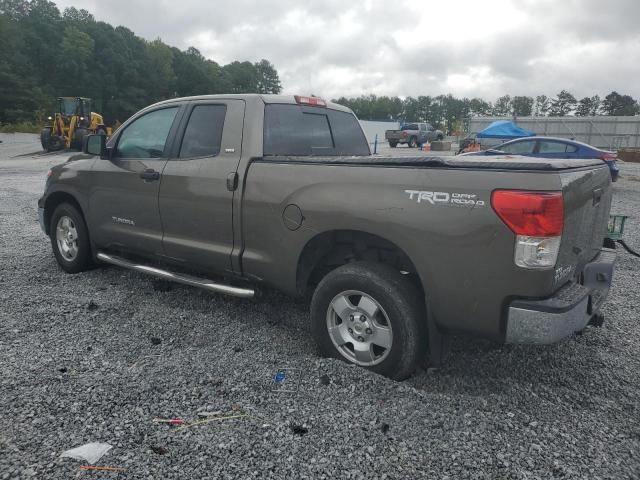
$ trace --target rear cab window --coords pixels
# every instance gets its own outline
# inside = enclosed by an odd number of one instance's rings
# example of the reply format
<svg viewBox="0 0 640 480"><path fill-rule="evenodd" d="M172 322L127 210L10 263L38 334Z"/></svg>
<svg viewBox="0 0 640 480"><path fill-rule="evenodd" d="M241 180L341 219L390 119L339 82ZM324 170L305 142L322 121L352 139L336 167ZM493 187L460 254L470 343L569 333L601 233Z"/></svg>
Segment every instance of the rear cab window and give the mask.
<svg viewBox="0 0 640 480"><path fill-rule="evenodd" d="M292 104L266 104L265 108L264 125L264 141L263 150L265 156L369 156L370 152L368 144L357 119L352 113L335 110L329 108L309 107Z"/></svg>

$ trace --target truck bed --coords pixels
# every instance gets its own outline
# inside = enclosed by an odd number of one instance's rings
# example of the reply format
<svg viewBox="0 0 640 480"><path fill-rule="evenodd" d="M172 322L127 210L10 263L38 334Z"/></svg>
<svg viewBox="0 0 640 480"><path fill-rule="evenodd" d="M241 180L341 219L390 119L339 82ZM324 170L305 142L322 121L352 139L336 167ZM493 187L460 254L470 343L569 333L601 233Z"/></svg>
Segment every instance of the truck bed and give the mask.
<svg viewBox="0 0 640 480"><path fill-rule="evenodd" d="M394 167L429 168L490 169L494 170L541 171L557 171L604 165L602 161L597 159L581 159L575 160L551 159L506 155L502 156L480 157L470 159L470 157L445 156L441 157L433 156L417 156L413 157L399 156L372 156L368 157L358 156L265 156L260 161L276 163L297 163L316 164Z"/></svg>
<svg viewBox="0 0 640 480"><path fill-rule="evenodd" d="M243 268L267 283L294 294L297 286L289 280L297 278L297 254L313 239L329 232L363 232L390 241L408 255L419 275L427 297L436 300L428 307L442 331L462 331L497 340L504 340L503 307L510 298L545 298L580 276L582 268L596 256L602 246L611 198L610 176L606 165L598 160L554 160L512 156L467 159L458 157L381 157L266 156L252 161L248 169L242 204ZM515 236L496 214L491 205L491 193L497 190L563 191L565 214L565 228L556 267L548 270L523 270L515 265L513 255ZM451 200L430 202L433 194ZM594 192L599 192L598 203L594 200Z"/></svg>

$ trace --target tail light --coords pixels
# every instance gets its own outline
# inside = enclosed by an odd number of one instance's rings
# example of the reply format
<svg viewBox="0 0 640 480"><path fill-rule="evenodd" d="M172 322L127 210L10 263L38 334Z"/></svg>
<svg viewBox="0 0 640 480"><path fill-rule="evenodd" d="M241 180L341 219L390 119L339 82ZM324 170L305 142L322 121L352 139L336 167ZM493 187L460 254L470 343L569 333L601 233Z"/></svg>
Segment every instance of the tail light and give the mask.
<svg viewBox="0 0 640 480"><path fill-rule="evenodd" d="M306 105L320 107L326 107L327 105L326 100L316 97L312 97L295 95L294 97L297 104Z"/></svg>
<svg viewBox="0 0 640 480"><path fill-rule="evenodd" d="M509 229L516 233L516 243L514 255L514 262L520 267L532 269L546 269L555 266L559 250L564 223L564 204L562 192L517 191L513 190L497 190L492 193L491 202L492 208Z"/></svg>
<svg viewBox="0 0 640 480"><path fill-rule="evenodd" d="M408 135L406 131L403 131L402 133L402 137L404 138L408 137Z"/></svg>
<svg viewBox="0 0 640 480"><path fill-rule="evenodd" d="M602 160L606 162L609 161L616 161L617 159L617 155L613 153L605 153L599 157Z"/></svg>

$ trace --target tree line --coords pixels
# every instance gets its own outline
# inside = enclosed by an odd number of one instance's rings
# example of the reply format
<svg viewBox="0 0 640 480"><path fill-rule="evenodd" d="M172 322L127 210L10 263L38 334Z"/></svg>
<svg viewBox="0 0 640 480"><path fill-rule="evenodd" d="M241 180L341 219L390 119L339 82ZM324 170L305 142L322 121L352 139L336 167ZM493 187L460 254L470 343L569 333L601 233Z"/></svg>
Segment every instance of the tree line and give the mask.
<svg viewBox="0 0 640 480"><path fill-rule="evenodd" d="M205 57L194 47L182 51L159 40L147 41L123 26L114 27L96 19L85 9L68 8L61 12L53 2L46 0L0 0L0 117L0 123L41 122L56 109L57 96L82 96L94 99L94 110L104 115L107 123L123 121L144 106L165 99L182 96L223 93L280 93L281 86L277 71L266 59L256 63L235 61L223 66Z"/></svg>
<svg viewBox="0 0 640 480"><path fill-rule="evenodd" d="M462 131L464 118L480 116L513 116L517 117L530 116L565 116L569 115L584 116L609 115L614 116L631 116L640 114L640 107L637 100L630 96L613 91L603 99L596 95L578 100L568 90L563 90L554 97L543 95L533 97L504 95L492 103L479 98L457 98L452 95L406 97L406 98L370 95L351 98L343 97L333 100L337 103L350 107L361 120L388 120L428 122L449 132Z"/></svg>

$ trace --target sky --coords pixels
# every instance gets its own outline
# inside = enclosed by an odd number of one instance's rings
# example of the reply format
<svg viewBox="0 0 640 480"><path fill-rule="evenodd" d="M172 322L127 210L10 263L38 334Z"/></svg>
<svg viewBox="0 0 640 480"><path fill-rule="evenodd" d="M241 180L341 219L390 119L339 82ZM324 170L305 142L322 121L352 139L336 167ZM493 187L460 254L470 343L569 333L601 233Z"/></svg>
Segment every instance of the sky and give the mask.
<svg viewBox="0 0 640 480"><path fill-rule="evenodd" d="M502 94L555 96L562 89L570 90L577 98L598 94L602 97L613 90L640 98L640 0L392 0L79 0L56 0L59 9L71 6L87 9L97 18L115 26L123 25L149 41L160 37L164 42L182 49L193 45L205 56L221 64L235 61L268 59L278 70L285 93L313 94L328 98L367 94L409 96L447 94L493 100Z"/></svg>

